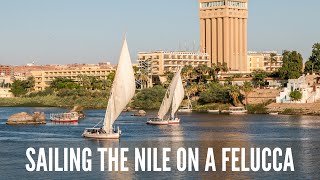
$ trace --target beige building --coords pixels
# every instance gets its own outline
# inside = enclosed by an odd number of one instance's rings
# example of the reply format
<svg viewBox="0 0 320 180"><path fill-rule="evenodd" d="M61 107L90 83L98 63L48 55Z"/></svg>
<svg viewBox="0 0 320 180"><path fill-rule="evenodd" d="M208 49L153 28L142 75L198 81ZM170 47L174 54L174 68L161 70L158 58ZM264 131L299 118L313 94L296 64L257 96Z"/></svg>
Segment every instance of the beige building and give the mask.
<svg viewBox="0 0 320 180"><path fill-rule="evenodd" d="M282 57L283 59L283 56L274 51L266 51L261 53L255 52L248 52L247 63L247 71L249 71L251 72L255 70L263 70L269 72L273 72L279 70L279 68L281 68L283 64ZM275 56L273 61L271 61L271 54L275 54L277 56Z"/></svg>
<svg viewBox="0 0 320 180"><path fill-rule="evenodd" d="M71 79L75 81L79 81L81 75L85 75L90 77L94 76L100 79L106 79L110 72L115 71L113 68L103 69L98 66L96 67L82 67L81 69L75 70L58 70L38 71L31 71L32 76L35 78L35 90L38 91L44 90L45 88L50 86L50 84L54 79L59 77Z"/></svg>
<svg viewBox="0 0 320 180"><path fill-rule="evenodd" d="M138 67L141 68L148 68L150 73L153 75L163 75L167 72L176 72L177 68L179 67L183 67L187 65L191 65L195 67L199 65L204 64L209 66L210 64L209 55L205 53L182 52L181 52L158 51L154 52L142 52L138 53L138 63L139 63Z"/></svg>
<svg viewBox="0 0 320 180"><path fill-rule="evenodd" d="M223 63L227 63L230 71L236 71L243 72L247 70L247 29L248 7L248 0L199 0L200 14L200 45L201 51L209 54L211 62L217 64L218 62Z"/></svg>
<svg viewBox="0 0 320 180"><path fill-rule="evenodd" d="M276 51L266 51L262 52L262 53L264 57L264 61L265 71L269 72L273 72L278 70L282 67L283 63L283 57L280 53L279 55ZM277 56L274 56L274 60L271 61L271 54L275 54Z"/></svg>
<svg viewBox="0 0 320 180"><path fill-rule="evenodd" d="M179 67L183 67L187 65L192 65L190 66L196 67L204 64L208 66L210 65L209 55L206 53L181 52L166 51L158 51L154 52L142 52L138 53L138 68L140 69L140 73L144 76L146 83L143 87L149 87L155 84L165 81L162 77L166 72L176 72Z"/></svg>

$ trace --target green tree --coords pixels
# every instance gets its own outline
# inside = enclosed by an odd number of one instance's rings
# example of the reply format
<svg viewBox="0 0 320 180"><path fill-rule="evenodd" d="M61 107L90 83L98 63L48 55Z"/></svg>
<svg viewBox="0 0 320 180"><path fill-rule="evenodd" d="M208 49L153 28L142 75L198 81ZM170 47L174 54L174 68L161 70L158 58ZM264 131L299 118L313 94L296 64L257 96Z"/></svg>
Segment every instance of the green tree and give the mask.
<svg viewBox="0 0 320 180"><path fill-rule="evenodd" d="M15 97L20 97L26 94L27 93L27 89L24 87L25 83L23 81L19 80L15 80L12 84L10 92L11 91Z"/></svg>
<svg viewBox="0 0 320 180"><path fill-rule="evenodd" d="M211 74L213 78L213 79L217 81L218 80L218 76L220 72L227 72L228 70L228 68L227 63L223 63L223 64L219 62L220 63L214 64L213 63L211 70Z"/></svg>
<svg viewBox="0 0 320 180"><path fill-rule="evenodd" d="M254 89L251 82L245 81L242 87L241 88L242 91L244 92L246 101L246 107L248 104L248 99L249 95L253 90Z"/></svg>
<svg viewBox="0 0 320 180"><path fill-rule="evenodd" d="M197 82L206 82L209 77L210 79L210 74L209 76L211 69L212 68L210 68L206 65L204 64L202 64L200 65L195 68L195 72L197 73Z"/></svg>
<svg viewBox="0 0 320 180"><path fill-rule="evenodd" d="M235 85L230 85L232 86L229 86L228 92L232 101L235 106L237 106L239 103L239 97L241 93L240 94L240 90L239 87Z"/></svg>
<svg viewBox="0 0 320 180"><path fill-rule="evenodd" d="M34 77L30 76L32 77L28 77L27 80L22 80L24 81L19 80L15 80L11 86L11 90L10 91L15 95L13 96L19 97L25 95L29 92L33 91L34 89L35 82Z"/></svg>
<svg viewBox="0 0 320 180"><path fill-rule="evenodd" d="M144 109L154 109L159 108L162 102L162 100L165 94L166 90L164 87L158 85L151 88L144 89L137 93L136 95L133 99L133 105L136 107L140 107Z"/></svg>
<svg viewBox="0 0 320 180"><path fill-rule="evenodd" d="M69 89L79 89L80 87L80 85L76 82L73 81L73 80L66 78L59 78L61 77L54 79L50 84L50 88L55 89L53 90Z"/></svg>
<svg viewBox="0 0 320 180"><path fill-rule="evenodd" d="M269 77L268 76L268 73L262 70L255 70L254 72L253 70L252 76L253 80L255 83L255 85L261 87L261 86L265 86L265 78Z"/></svg>
<svg viewBox="0 0 320 180"><path fill-rule="evenodd" d="M199 102L199 103L203 104L212 103L229 103L230 101L230 96L228 91L228 87L226 87L217 82L211 82L208 86L204 91L200 93Z"/></svg>
<svg viewBox="0 0 320 180"><path fill-rule="evenodd" d="M303 64L303 59L301 54L296 51L284 51L283 54L283 65L279 70L279 74L280 78L287 80L288 79L295 79L299 78L302 74Z"/></svg>
<svg viewBox="0 0 320 180"><path fill-rule="evenodd" d="M272 72L272 64L277 62L276 56L278 55L274 53L271 53L270 56L269 60L270 66L270 72Z"/></svg>
<svg viewBox="0 0 320 180"><path fill-rule="evenodd" d="M294 101L297 101L302 99L302 93L300 91L296 90L294 92L293 90L290 94L290 98Z"/></svg>
<svg viewBox="0 0 320 180"><path fill-rule="evenodd" d="M313 45L313 47L312 54L307 62L306 61L305 68L305 73L307 73L320 72L320 43L317 43Z"/></svg>
<svg viewBox="0 0 320 180"><path fill-rule="evenodd" d="M195 79L196 79L197 75L197 74L194 67L192 65L188 65L184 67L183 68L181 72L182 78L190 83L192 81Z"/></svg>

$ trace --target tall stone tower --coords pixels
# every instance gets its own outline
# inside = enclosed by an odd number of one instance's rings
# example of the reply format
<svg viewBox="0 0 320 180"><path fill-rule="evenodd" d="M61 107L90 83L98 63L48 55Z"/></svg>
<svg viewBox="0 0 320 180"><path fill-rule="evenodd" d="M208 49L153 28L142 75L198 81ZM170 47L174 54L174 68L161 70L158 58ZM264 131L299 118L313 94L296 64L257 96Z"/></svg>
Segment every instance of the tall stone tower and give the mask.
<svg viewBox="0 0 320 180"><path fill-rule="evenodd" d="M248 0L199 0L200 14L200 45L201 51L210 54L212 64L223 63L227 63L228 67L230 71L238 71L242 72L247 71L247 30L248 8Z"/></svg>

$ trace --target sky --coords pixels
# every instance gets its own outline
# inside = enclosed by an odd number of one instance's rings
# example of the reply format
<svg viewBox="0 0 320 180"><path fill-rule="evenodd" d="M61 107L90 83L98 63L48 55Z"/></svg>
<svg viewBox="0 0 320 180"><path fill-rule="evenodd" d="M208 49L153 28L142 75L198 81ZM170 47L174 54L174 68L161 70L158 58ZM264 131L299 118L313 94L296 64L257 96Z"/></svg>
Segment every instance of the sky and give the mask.
<svg viewBox="0 0 320 180"><path fill-rule="evenodd" d="M118 59L124 34L127 33L127 38L132 60L135 61L137 57L137 52L143 51L166 50L199 50L199 33L198 0L150 0L72 0L0 0L0 64L21 65L34 61L38 64L96 63L109 61L115 64ZM308 0L304 1L292 0L249 0L248 36L248 50L256 51L273 50L280 52L284 50L298 50L306 60L311 55L312 45L320 40L320 25L319 21L320 13L318 9L320 5L320 0Z"/></svg>

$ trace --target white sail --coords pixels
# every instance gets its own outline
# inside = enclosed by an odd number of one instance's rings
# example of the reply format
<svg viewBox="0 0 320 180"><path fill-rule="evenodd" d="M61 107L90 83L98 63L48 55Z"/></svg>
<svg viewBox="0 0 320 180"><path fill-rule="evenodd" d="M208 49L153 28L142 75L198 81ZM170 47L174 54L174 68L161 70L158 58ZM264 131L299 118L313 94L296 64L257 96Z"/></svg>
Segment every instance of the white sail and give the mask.
<svg viewBox="0 0 320 180"><path fill-rule="evenodd" d="M174 117L175 114L179 108L183 100L185 95L184 90L184 88L182 80L180 73L178 75L178 79L174 93L172 104L171 115L171 117Z"/></svg>
<svg viewBox="0 0 320 180"><path fill-rule="evenodd" d="M111 92L108 103L106 114L105 116L103 129L108 133L109 133L115 120L116 120L123 110L131 100L135 93L135 87L136 89L134 73L130 56L129 50L127 44L126 38L125 38L119 60L114 80L112 87Z"/></svg>
<svg viewBox="0 0 320 180"><path fill-rule="evenodd" d="M176 73L169 86L163 100L160 108L158 113L158 117L159 119L163 119L164 117L168 112L172 104L173 98L177 83L178 83L180 74L181 74L181 67Z"/></svg>

